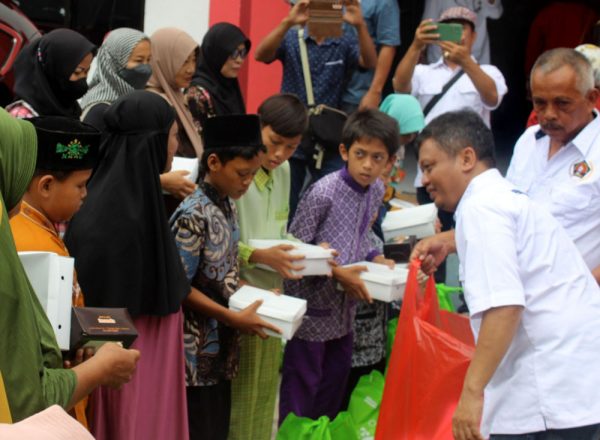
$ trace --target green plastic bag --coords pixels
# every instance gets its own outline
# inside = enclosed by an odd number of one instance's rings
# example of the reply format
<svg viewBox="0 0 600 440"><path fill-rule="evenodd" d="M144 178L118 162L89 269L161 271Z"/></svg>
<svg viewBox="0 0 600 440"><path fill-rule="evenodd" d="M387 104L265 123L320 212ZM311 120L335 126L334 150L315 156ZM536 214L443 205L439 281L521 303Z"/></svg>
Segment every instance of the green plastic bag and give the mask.
<svg viewBox="0 0 600 440"><path fill-rule="evenodd" d="M438 283L440 284L436 284L436 288L440 310L446 310L450 312L456 312L454 305L452 301L452 296L463 292L462 288L456 287L448 286L442 283Z"/></svg>
<svg viewBox="0 0 600 440"><path fill-rule="evenodd" d="M352 418L349 412L340 412L336 417L329 425L329 431L331 440L360 440L360 437L358 435L358 431Z"/></svg>
<svg viewBox="0 0 600 440"><path fill-rule="evenodd" d="M330 419L326 416L323 416L316 420L314 420L304 417L297 417L294 413L290 413L285 419L280 428L277 434L276 440L331 440L331 436L329 430Z"/></svg>
<svg viewBox="0 0 600 440"><path fill-rule="evenodd" d="M387 330L386 353L387 362L389 361L395 337L398 324L398 318L394 318L388 321Z"/></svg>
<svg viewBox="0 0 600 440"><path fill-rule="evenodd" d="M356 431L359 440L371 440L374 438L380 406L383 394L385 380L383 374L377 370L373 370L370 374L362 376L359 380L356 387L352 393L349 404L348 411L352 418Z"/></svg>

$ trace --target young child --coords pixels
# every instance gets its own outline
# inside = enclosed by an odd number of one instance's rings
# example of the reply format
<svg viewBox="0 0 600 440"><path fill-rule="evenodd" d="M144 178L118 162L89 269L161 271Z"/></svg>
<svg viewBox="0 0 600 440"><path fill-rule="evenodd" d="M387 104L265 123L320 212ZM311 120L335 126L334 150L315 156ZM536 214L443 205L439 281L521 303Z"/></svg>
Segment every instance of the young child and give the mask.
<svg viewBox="0 0 600 440"><path fill-rule="evenodd" d="M32 179L22 200L18 214L11 218L10 223L17 251L39 251L52 252L65 257L71 256L55 226L58 222L68 222L79 209L86 195L86 184L98 159L98 152L100 140L100 131L76 119L56 116L30 118L36 129L38 141L36 168ZM83 296L75 273L73 273L73 282L72 305L80 307L84 305ZM87 418L85 414L87 397L74 408L77 419L87 427Z"/></svg>
<svg viewBox="0 0 600 440"><path fill-rule="evenodd" d="M277 239L292 238L287 232L289 206L290 176L289 159L299 144L307 124L307 112L305 106L294 94L279 94L271 97L262 103L258 110L261 121L262 140L267 149L267 154L263 155L262 163L247 193L236 201L240 224L240 237L239 250L242 263L240 278L254 286L265 289L283 289L283 278L296 278L289 272L292 267L301 265L298 256L293 256L286 252L291 246L282 245L262 250L252 248L247 244L249 239ZM242 439L270 440L272 431L282 346L281 341L275 337L263 340L243 335L240 342L240 372L232 383L232 414L229 439ZM273 272L255 267L256 263L266 264L278 272Z"/></svg>
<svg viewBox="0 0 600 440"><path fill-rule="evenodd" d="M326 242L339 253L336 261L340 266L365 260L390 264L371 243L369 229L381 203L384 189L380 176L385 167L395 160L399 135L397 121L377 110L363 110L352 114L344 127L340 154L347 163L344 169L330 174L310 187L301 201L289 231L301 241L314 244ZM311 277L285 283L286 293L306 299L308 303L308 309L301 326L292 340L285 347L280 403L280 421L284 420L288 413L315 419L325 414L333 419L340 409L351 365L352 347L352 328L357 300L372 301L359 276L364 267L345 268L333 267L333 278ZM344 290L337 290L338 281Z"/></svg>
<svg viewBox="0 0 600 440"><path fill-rule="evenodd" d="M70 255L54 224L69 221L79 209L87 193L86 184L98 159L98 152L101 133L94 128L73 118L51 116L31 119L36 129L38 141L36 168L34 175L22 200L19 213L11 219L10 223L16 245L17 251L42 251L53 252L61 256ZM83 300L77 280L74 275L73 284L73 306L83 306Z"/></svg>
<svg viewBox="0 0 600 440"><path fill-rule="evenodd" d="M192 286L192 292L184 302L184 334L188 414L190 439L227 439L231 405L231 381L238 372L239 331L266 336L261 327L278 330L255 314L259 301L240 312L233 312L227 308L228 299L239 285L238 242L240 234L235 206L232 200L240 198L248 189L261 165L264 148L261 137L259 117L255 115L236 115L209 118L203 127L204 145L201 166L204 177L197 190L182 202L171 218L171 226L184 267Z"/></svg>

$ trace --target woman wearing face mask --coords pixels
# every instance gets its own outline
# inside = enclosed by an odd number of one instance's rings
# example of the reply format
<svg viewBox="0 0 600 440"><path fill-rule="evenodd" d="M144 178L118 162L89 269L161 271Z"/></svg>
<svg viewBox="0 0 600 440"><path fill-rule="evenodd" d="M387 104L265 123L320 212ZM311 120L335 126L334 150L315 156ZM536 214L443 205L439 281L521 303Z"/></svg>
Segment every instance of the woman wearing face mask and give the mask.
<svg viewBox="0 0 600 440"><path fill-rule="evenodd" d="M148 82L147 89L160 95L165 99L175 108L177 115L177 121L180 128L178 137L179 145L176 155L186 157L201 157L203 148L199 132L200 126L195 123L186 104L183 92L190 84L195 70L198 48L197 43L185 31L175 28L162 28L153 33L151 37L152 45L152 76Z"/></svg>
<svg viewBox="0 0 600 440"><path fill-rule="evenodd" d="M81 101L82 112L82 120L92 125L101 131L105 131L104 113L113 101L137 89L144 89L152 73L150 64L151 52L150 40L145 34L137 30L128 28L119 28L110 32L99 49L96 62L96 69L93 74L90 82L89 89Z"/></svg>
<svg viewBox="0 0 600 440"><path fill-rule="evenodd" d="M83 96L87 90L86 78L97 47L78 33L69 29L56 29L31 42L19 53L14 64L15 82L15 94L18 100L7 107L7 111L14 116L20 118L29 118L37 116L62 116L79 118L81 110L77 100Z"/></svg>
<svg viewBox="0 0 600 440"><path fill-rule="evenodd" d="M205 119L216 115L245 114L246 109L237 78L251 47L251 42L238 27L228 23L219 23L212 26L206 34L203 40L198 61L198 65L191 86L186 92L186 99L191 112L195 120L201 125Z"/></svg>

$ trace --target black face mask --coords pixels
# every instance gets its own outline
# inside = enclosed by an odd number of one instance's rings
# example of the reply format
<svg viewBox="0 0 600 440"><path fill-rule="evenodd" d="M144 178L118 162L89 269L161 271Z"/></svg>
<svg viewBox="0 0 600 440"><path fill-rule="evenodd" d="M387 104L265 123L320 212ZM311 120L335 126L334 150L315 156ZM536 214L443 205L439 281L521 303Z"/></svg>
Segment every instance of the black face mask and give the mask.
<svg viewBox="0 0 600 440"><path fill-rule="evenodd" d="M135 89L139 90L143 89L150 78L152 74L152 69L150 64L140 64L131 69L123 68L120 72L120 76L130 85Z"/></svg>
<svg viewBox="0 0 600 440"><path fill-rule="evenodd" d="M74 81L66 80L68 81L62 81L60 85L60 94L59 98L62 103L68 104L72 103L76 101L80 98L87 92L88 88L86 77L78 80Z"/></svg>

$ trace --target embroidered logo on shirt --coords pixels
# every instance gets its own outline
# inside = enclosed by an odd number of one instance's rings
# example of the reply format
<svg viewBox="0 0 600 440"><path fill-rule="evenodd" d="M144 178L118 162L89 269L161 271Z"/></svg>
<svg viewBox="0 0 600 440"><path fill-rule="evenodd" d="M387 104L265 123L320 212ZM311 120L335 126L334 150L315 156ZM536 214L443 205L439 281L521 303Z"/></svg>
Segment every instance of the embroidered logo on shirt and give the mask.
<svg viewBox="0 0 600 440"><path fill-rule="evenodd" d="M576 177L581 178L579 179L583 178L588 174L589 174L591 170L591 166L584 160L583 161L572 164L571 174Z"/></svg>
<svg viewBox="0 0 600 440"><path fill-rule="evenodd" d="M89 145L82 145L79 140L75 139L67 145L65 145L59 142L56 146L56 153L62 153L61 159L76 159L81 160L87 154L89 149Z"/></svg>

